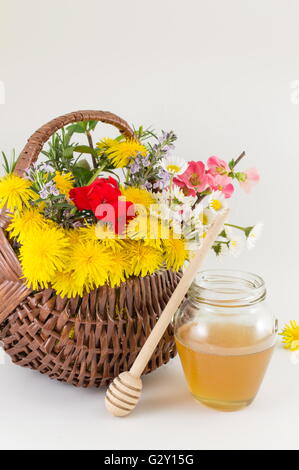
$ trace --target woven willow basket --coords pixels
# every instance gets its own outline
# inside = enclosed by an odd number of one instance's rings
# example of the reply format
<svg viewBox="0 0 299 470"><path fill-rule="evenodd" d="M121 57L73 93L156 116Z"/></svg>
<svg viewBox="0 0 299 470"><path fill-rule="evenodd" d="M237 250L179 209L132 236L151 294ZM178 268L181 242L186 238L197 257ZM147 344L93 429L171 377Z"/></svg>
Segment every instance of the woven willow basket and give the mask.
<svg viewBox="0 0 299 470"><path fill-rule="evenodd" d="M0 216L0 339L4 348L15 364L37 370L53 379L85 387L107 385L121 372L129 369L158 319L179 281L181 274L167 270L162 270L150 276L132 278L117 288L102 286L82 298L62 299L51 289L35 292L27 288L21 280L22 272L19 262L3 230L9 221L7 215L3 212ZM99 111L79 111L62 116L53 120L34 133L21 153L14 172L21 177L27 168L36 161L43 146L54 132L71 123L87 120L96 120L113 125L127 137L133 137L133 131L127 123L112 113ZM170 324L147 367L145 374L168 362L176 353L172 326Z"/></svg>

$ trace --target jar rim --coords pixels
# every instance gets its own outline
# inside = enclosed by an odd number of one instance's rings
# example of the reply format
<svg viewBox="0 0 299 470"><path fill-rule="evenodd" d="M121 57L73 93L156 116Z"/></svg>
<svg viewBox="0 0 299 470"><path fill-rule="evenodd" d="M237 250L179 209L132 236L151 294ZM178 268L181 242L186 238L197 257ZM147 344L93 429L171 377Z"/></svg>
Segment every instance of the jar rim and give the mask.
<svg viewBox="0 0 299 470"><path fill-rule="evenodd" d="M264 300L266 296L266 289L264 280L259 275L249 272L237 270L219 269L201 270L197 275L195 280L189 290L188 296L192 302L199 303L203 303L215 306L228 307L233 307L248 306Z"/></svg>

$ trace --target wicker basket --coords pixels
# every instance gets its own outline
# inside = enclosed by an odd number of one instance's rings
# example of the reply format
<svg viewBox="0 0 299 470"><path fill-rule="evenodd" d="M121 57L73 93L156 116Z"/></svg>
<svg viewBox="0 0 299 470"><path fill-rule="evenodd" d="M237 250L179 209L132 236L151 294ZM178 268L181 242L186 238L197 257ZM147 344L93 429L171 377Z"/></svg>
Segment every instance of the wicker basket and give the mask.
<svg viewBox="0 0 299 470"><path fill-rule="evenodd" d="M162 270L144 278L132 278L117 288L106 286L100 287L82 298L62 299L51 289L35 292L28 289L20 279L22 275L20 264L3 230L9 220L3 212L0 216L0 338L5 350L16 364L34 369L57 380L85 387L106 385L121 372L129 369L168 301L180 279L180 274L167 270ZM21 153L15 171L16 175L23 176L26 169L36 161L43 146L53 133L68 124L88 120L96 120L116 126L127 137L133 137L133 131L127 123L112 113L99 111L79 111L62 116L53 120L34 133ZM146 369L146 374L168 362L176 353L172 326L170 325L159 344Z"/></svg>

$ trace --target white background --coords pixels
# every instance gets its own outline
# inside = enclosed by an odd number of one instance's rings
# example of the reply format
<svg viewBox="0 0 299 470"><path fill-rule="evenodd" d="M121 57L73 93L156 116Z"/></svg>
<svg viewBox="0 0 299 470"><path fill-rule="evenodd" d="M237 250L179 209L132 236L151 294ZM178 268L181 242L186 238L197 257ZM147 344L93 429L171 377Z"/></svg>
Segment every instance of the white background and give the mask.
<svg viewBox="0 0 299 470"><path fill-rule="evenodd" d="M63 113L80 109L100 109L112 111L134 124L175 130L179 136L177 154L188 160L204 160L213 154L229 160L245 150L248 156L243 168L257 166L262 177L259 187L249 197L238 190L233 205L232 221L247 225L262 220L265 224L264 234L256 249L237 258L222 260L222 266L254 271L264 277L268 286L269 300L281 323L292 318L299 320L298 302L298 235L299 111L298 96L292 87L299 78L299 2L295 0L159 0L84 0L32 0L20 1L0 0L0 80L5 84L5 104L0 104L0 148L8 152L13 147L20 151L28 136L42 124ZM103 409L103 391L77 389L50 381L36 373L12 366L7 359L0 368L1 428L0 448L200 448L298 448L299 366L291 365L289 353L278 347L268 374L256 402L243 412L225 414L202 407L193 401L186 390L178 359L145 379L143 400L135 414L124 420L114 420ZM105 136L106 129L99 125L99 137ZM217 263L211 255L206 267Z"/></svg>

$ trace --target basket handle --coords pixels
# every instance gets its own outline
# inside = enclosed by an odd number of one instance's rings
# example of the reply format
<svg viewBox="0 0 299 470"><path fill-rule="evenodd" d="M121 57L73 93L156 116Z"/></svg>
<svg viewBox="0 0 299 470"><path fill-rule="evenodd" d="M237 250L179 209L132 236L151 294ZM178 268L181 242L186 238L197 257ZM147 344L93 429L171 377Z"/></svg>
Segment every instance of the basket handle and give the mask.
<svg viewBox="0 0 299 470"><path fill-rule="evenodd" d="M134 132L127 122L114 114L106 111L100 111L84 110L66 114L52 120L37 130L28 140L17 161L14 173L19 176L22 177L27 169L37 160L38 156L44 145L53 134L60 129L69 124L83 121L94 120L113 125L123 134L127 137L132 138L134 137Z"/></svg>

